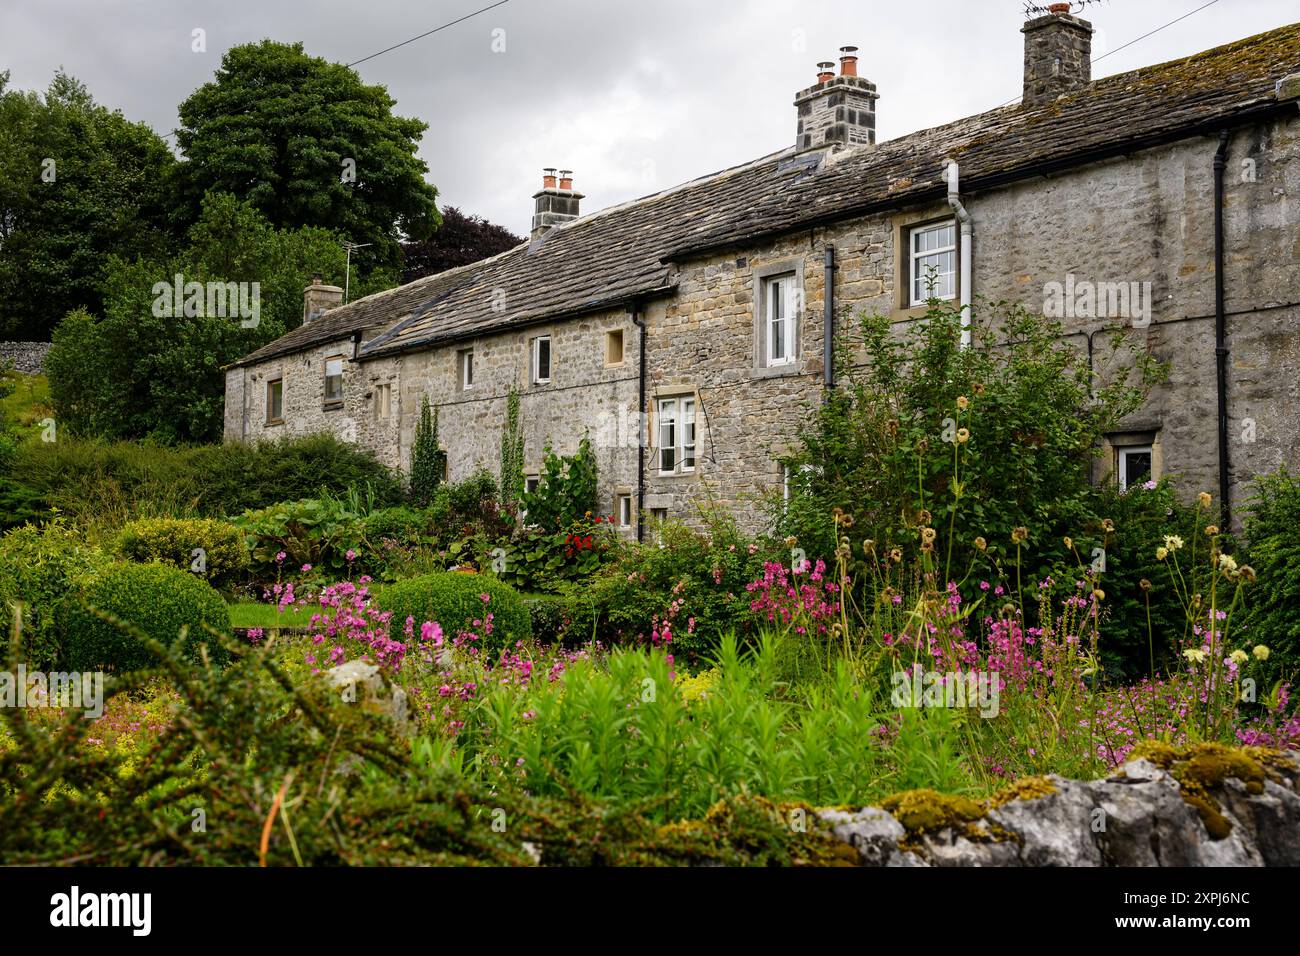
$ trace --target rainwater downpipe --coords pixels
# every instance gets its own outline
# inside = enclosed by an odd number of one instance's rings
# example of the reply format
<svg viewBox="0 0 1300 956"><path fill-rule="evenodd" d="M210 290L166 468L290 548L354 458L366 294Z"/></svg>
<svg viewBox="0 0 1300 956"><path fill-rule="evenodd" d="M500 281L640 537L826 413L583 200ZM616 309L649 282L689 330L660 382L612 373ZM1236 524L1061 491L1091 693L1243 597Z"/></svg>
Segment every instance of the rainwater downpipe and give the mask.
<svg viewBox="0 0 1300 956"><path fill-rule="evenodd" d="M638 328L638 407L636 419L638 429L637 497L636 532L638 542L643 542L643 528L645 456L645 449L648 439L646 431L648 427L648 419L645 414L646 396L646 326L639 304L634 303L631 312L632 323Z"/></svg>
<svg viewBox="0 0 1300 956"><path fill-rule="evenodd" d="M829 245L825 248L824 269L824 333L823 337L824 387L827 392L835 388L834 350L835 314L834 279L836 268L834 246Z"/></svg>
<svg viewBox="0 0 1300 956"><path fill-rule="evenodd" d="M959 187L959 168L956 160L949 160L947 166L948 202L960 224L959 260L959 296L961 331L960 346L967 349L971 343L972 246L973 228L972 218L961 201Z"/></svg>
<svg viewBox="0 0 1300 956"><path fill-rule="evenodd" d="M1215 345L1218 434L1218 457L1221 527L1226 532L1231 530L1231 492L1229 469L1227 370L1229 354L1226 345L1225 280L1224 228L1223 215L1225 170L1230 136L1229 130L1221 130L1213 164L1214 190L1215 323Z"/></svg>

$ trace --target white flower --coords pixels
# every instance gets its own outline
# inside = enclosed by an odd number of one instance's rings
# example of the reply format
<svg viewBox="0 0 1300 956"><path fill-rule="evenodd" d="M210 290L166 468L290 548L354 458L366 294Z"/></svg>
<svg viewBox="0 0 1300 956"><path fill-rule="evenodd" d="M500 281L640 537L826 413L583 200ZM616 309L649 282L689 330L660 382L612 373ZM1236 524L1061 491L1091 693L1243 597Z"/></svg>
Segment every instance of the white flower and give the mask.
<svg viewBox="0 0 1300 956"><path fill-rule="evenodd" d="M1249 659L1249 655L1243 650L1238 649L1231 652L1229 656L1230 660L1239 664L1246 663Z"/></svg>
<svg viewBox="0 0 1300 956"><path fill-rule="evenodd" d="M1181 537L1174 535L1169 535L1164 538L1165 547L1170 551L1174 551L1178 550L1183 546L1184 542Z"/></svg>
<svg viewBox="0 0 1300 956"><path fill-rule="evenodd" d="M1207 657L1206 651L1199 649L1188 649L1183 652L1184 657L1191 663L1203 663Z"/></svg>
<svg viewBox="0 0 1300 956"><path fill-rule="evenodd" d="M1268 659L1270 652L1269 647L1262 645L1258 645L1253 648L1253 655L1258 660L1263 661Z"/></svg>

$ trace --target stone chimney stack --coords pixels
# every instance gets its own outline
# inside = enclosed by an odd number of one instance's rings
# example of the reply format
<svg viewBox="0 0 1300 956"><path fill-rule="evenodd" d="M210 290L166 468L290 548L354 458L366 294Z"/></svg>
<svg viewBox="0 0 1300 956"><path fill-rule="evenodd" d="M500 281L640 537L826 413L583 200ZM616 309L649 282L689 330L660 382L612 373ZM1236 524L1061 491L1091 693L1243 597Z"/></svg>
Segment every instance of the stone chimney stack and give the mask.
<svg viewBox="0 0 1300 956"><path fill-rule="evenodd" d="M857 75L857 47L845 46L840 49L840 74L835 76L833 63L829 61L818 62L817 84L797 93L795 101L798 118L796 146L799 150L835 144L846 146L875 143L875 102L878 97L875 84Z"/></svg>
<svg viewBox="0 0 1300 956"><path fill-rule="evenodd" d="M305 287L304 294L303 325L305 325L317 318L325 312L342 304L344 290L340 287L324 284L320 275L314 275L311 285Z"/></svg>
<svg viewBox="0 0 1300 956"><path fill-rule="evenodd" d="M535 208L532 220L531 237L535 241L553 227L578 218L580 201L584 196L573 189L572 170L561 170L557 179L555 168L545 168L542 189L534 194Z"/></svg>
<svg viewBox="0 0 1300 956"><path fill-rule="evenodd" d="M1023 105L1032 108L1052 102L1061 95L1080 89L1091 82L1091 37L1093 30L1090 22L1070 14L1070 3L1052 3L1047 14L1027 22L1022 28L1024 47Z"/></svg>

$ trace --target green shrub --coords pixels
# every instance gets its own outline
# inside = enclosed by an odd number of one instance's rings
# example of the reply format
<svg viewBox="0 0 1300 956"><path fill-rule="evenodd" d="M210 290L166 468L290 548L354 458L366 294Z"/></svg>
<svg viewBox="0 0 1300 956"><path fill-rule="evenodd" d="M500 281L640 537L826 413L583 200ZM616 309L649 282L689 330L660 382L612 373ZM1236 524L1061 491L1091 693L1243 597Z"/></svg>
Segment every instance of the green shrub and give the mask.
<svg viewBox="0 0 1300 956"><path fill-rule="evenodd" d="M123 529L118 542L119 553L129 560L139 563L162 563L195 573L214 584L230 583L249 566L249 557L243 533L231 523L215 519L191 519L153 518L131 522Z"/></svg>
<svg viewBox="0 0 1300 956"><path fill-rule="evenodd" d="M40 522L49 516L50 504L32 487L0 474L0 531L12 529L31 522Z"/></svg>
<svg viewBox="0 0 1300 956"><path fill-rule="evenodd" d="M83 578L107 566L110 559L97 549L89 545L59 517L40 527L29 525L15 529L0 538L0 627L6 641L13 623L12 603L19 602L23 605L23 655L29 666L48 669L62 660L56 611L65 594Z"/></svg>
<svg viewBox="0 0 1300 956"><path fill-rule="evenodd" d="M155 656L140 642L88 610L92 606L131 623L168 647L177 641L182 628L188 629L185 645L187 657L197 660L200 646L207 645L210 660L222 665L230 656L224 647L203 628L205 624L226 635L231 629L229 614L222 597L209 585L189 572L160 564L123 564L111 567L89 579L78 592L63 603L59 618L64 638L64 653L70 669L86 671L103 667L125 672L154 666Z"/></svg>
<svg viewBox="0 0 1300 956"><path fill-rule="evenodd" d="M405 546L418 544L425 533L429 518L424 512L405 506L398 506L392 508L378 509L361 519L361 534L371 549L382 547L385 540Z"/></svg>
<svg viewBox="0 0 1300 956"><path fill-rule="evenodd" d="M400 479L366 450L324 434L253 444L238 443L179 448L144 442L108 442L80 439L60 433L58 442L24 442L16 449L9 477L27 501L57 507L77 523L98 520L120 525L140 517L224 517L311 495L364 498L367 509L399 504L403 496Z"/></svg>
<svg viewBox="0 0 1300 956"><path fill-rule="evenodd" d="M1257 576L1256 582L1246 589L1245 626L1250 642L1270 647L1269 669L1272 674L1293 679L1300 660L1300 477L1284 469L1257 480L1255 492L1248 505L1244 526L1248 545L1247 557Z"/></svg>
<svg viewBox="0 0 1300 956"><path fill-rule="evenodd" d="M1156 550L1167 536L1178 536L1188 543L1197 539L1197 511L1180 503L1168 481L1163 480L1153 488L1139 486L1122 493L1112 484L1100 491L1098 511L1113 522L1114 530L1106 534L1097 526L1079 529L1072 537L1077 557L1068 554L1062 543L1061 551L1073 565L1070 581L1082 577L1082 565L1100 564L1098 549L1104 546L1104 570L1096 580L1107 596L1100 628L1099 651L1109 680L1135 681L1149 674L1154 657L1154 669L1167 676L1175 666L1180 640L1190 626L1170 573L1170 565L1156 558ZM1149 590L1141 587L1144 580L1150 583ZM1151 627L1148 631L1148 601Z"/></svg>
<svg viewBox="0 0 1300 956"><path fill-rule="evenodd" d="M361 517L346 504L334 498L312 498L278 503L262 509L248 511L233 520L234 525L244 534L254 583L265 583L277 580L282 573L291 576L305 565L337 577L343 577L350 568L346 553L360 549Z"/></svg>
<svg viewBox="0 0 1300 956"><path fill-rule="evenodd" d="M739 533L732 518L712 513L705 516L708 526L704 533L669 521L659 529L661 543L625 547L617 564L605 568L587 579L566 584L562 590L568 601L570 640L583 643L594 638L608 645L649 640L654 622L667 622L672 635L671 650L685 660L700 660L710 655L728 632L742 635L752 630L753 617L746 585L762 575L763 561L775 552Z"/></svg>
<svg viewBox="0 0 1300 956"><path fill-rule="evenodd" d="M1088 465L1103 436L1138 406L1165 371L1120 331L1113 336L1110 381L1093 388L1092 371L1076 347L1062 343L1059 322L1000 304L974 310L970 328L972 345L962 348L961 311L955 303L931 302L924 320L901 330L884 315L864 315L860 332L868 361L850 365L850 351L839 356L844 378L829 399L812 409L798 437L802 446L790 459L789 500L773 495L773 515L784 536L795 536L810 559L830 559L837 543L830 518L835 507L849 515L854 541L870 538L885 549L919 543L918 524L929 524L941 534L935 547L939 573L956 581L973 561L985 558L972 543L980 536L987 540L987 555L1008 563L1016 557L1012 529L1028 528L1031 573L1047 574L1060 540L1101 519Z"/></svg>
<svg viewBox="0 0 1300 956"><path fill-rule="evenodd" d="M530 595L524 599L529 613L531 632L536 639L545 644L561 642L574 626L575 612L574 606L577 602L573 596L558 594L537 594ZM590 615L578 610L575 615L589 625L585 636L590 636ZM575 638L581 638L583 634L574 634Z"/></svg>
<svg viewBox="0 0 1300 956"><path fill-rule="evenodd" d="M383 588L375 595L380 610L391 611L390 636L395 640L403 640L407 617L413 618L416 628L425 621L436 621L450 640L460 632L472 630L480 635L480 645L490 650L506 647L532 636L529 611L520 595L508 585L488 575L460 572L437 572L405 580ZM484 628L473 623L484 619L485 609L492 614L492 633L484 636ZM489 601L485 603L481 597L488 594Z"/></svg>

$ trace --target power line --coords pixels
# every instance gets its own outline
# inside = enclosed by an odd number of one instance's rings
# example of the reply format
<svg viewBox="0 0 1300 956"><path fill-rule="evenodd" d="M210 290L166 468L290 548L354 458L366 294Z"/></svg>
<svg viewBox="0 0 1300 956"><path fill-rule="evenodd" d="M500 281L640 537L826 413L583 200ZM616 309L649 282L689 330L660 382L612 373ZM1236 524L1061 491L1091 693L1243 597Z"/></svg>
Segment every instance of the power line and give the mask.
<svg viewBox="0 0 1300 956"><path fill-rule="evenodd" d="M433 29L357 60L345 64L348 68L363 63L404 46L459 24L505 4L511 0L498 0L496 2L472 12L455 20L443 24ZM159 135L165 139L176 135L175 130Z"/></svg>
<svg viewBox="0 0 1300 956"><path fill-rule="evenodd" d="M1091 60L1091 64L1096 64L1107 57L1139 42L1219 2L1219 0L1209 0L1209 1L1175 19L1168 22L1157 28ZM999 109L1022 98L1018 96L997 105L994 109Z"/></svg>
<svg viewBox="0 0 1300 956"><path fill-rule="evenodd" d="M433 29L350 63L345 65L351 67L367 61L458 24L509 2L509 0L498 0L498 1L455 20L441 25Z"/></svg>

